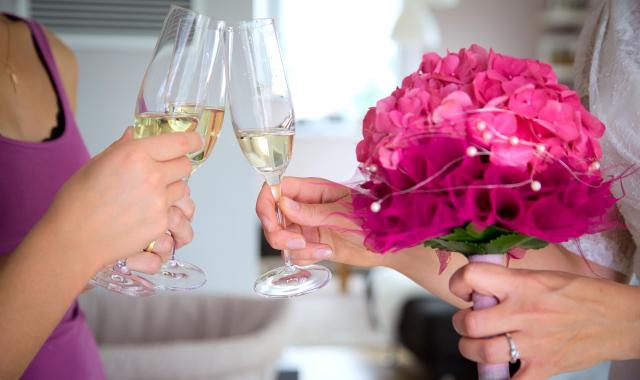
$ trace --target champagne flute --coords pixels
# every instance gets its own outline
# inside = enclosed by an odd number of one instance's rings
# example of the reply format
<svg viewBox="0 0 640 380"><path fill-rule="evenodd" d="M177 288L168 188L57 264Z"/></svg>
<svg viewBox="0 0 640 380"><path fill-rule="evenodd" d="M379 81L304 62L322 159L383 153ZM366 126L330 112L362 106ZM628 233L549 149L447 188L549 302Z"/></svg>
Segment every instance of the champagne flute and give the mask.
<svg viewBox="0 0 640 380"><path fill-rule="evenodd" d="M134 137L139 138L165 133L195 130L203 136L204 142L203 147L200 151L188 154L192 164L192 173L204 163L211 153L217 141L223 122L226 97L226 43L225 39L227 34L224 22L209 20L208 27L197 19L208 20L205 16L199 15L194 12L182 9L183 13L193 14L194 20L188 22L186 27L190 42L183 58L178 58L175 51L170 65L175 67L176 78L173 85L178 84L175 90L164 94L165 98L164 102L165 112L162 117L168 114L180 118L197 116L196 124L173 125L168 128L153 121L151 125L147 124L148 109L142 109L143 104L146 108L148 103L143 95L144 83L141 90L136 111L136 125L134 129ZM175 291L193 290L203 286L206 281L206 275L199 267L184 261L176 260L174 247L171 259L164 263L159 272L152 275L142 275L148 280L154 283L157 289ZM159 82L159 92L171 87L171 68L166 83ZM180 40L180 31L178 31L176 41ZM158 84L151 81L152 88ZM202 31L202 36L197 36Z"/></svg>
<svg viewBox="0 0 640 380"><path fill-rule="evenodd" d="M276 214L282 227L286 229L286 221L278 206L281 195L281 187L282 177L291 157L295 130L294 112L281 58L276 34L272 20L267 19L238 22L233 29L229 86L230 105L233 127L242 152L248 161L265 179L270 188L276 202ZM285 265L266 272L257 279L253 289L264 297L281 298L303 295L317 290L326 285L331 278L331 272L321 265L301 266L292 265L289 251L282 250Z"/></svg>
<svg viewBox="0 0 640 380"><path fill-rule="evenodd" d="M188 154L194 171L208 157L218 136L224 112L224 104L208 94L209 88L214 87L212 83L224 82L226 78L225 72L215 73L213 69L223 69L226 65L223 60L225 27L223 22L214 22L205 16L184 8L172 7L165 20L162 31L142 82L135 109L134 138L142 138L168 133L195 131L203 136L205 143L201 151ZM130 295L150 295L159 290L181 291L199 288L206 282L206 275L200 268L187 262L175 260L175 246L172 258L163 265L157 274L150 275L129 271L124 260L120 260L111 268L106 268L94 277L93 283L114 291Z"/></svg>

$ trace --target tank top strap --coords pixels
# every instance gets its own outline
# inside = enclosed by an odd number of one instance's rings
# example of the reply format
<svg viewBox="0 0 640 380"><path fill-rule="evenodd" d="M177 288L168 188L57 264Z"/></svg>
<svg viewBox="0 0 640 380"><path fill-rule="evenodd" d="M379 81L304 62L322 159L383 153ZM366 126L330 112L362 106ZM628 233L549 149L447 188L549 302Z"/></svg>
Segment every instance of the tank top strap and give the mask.
<svg viewBox="0 0 640 380"><path fill-rule="evenodd" d="M60 74L57 66L46 34L42 26L37 22L27 19L19 18L26 23L30 30L37 47L41 54L44 63L49 74L52 79L58 99L63 109L60 111L64 112L66 124L69 124L69 120L72 120L72 112Z"/></svg>

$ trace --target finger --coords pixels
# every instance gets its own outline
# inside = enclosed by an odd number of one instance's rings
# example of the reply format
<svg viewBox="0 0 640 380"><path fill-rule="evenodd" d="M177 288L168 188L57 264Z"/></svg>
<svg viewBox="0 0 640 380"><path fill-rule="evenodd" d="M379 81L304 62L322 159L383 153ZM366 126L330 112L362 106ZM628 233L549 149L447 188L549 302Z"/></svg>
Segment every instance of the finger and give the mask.
<svg viewBox="0 0 640 380"><path fill-rule="evenodd" d="M482 294L495 296L502 301L507 295L511 285L515 283L513 277L513 270L493 264L479 263L469 263L456 271L450 279L449 286L451 292L463 300L468 302L471 301L471 294L475 291Z"/></svg>
<svg viewBox="0 0 640 380"><path fill-rule="evenodd" d="M295 264L304 263L299 265L307 265L315 263L320 261L332 259L331 258L333 255L333 251L331 247L327 245L323 244L315 243L311 243L307 242L306 247L302 249L294 250L290 250L290 254L292 259Z"/></svg>
<svg viewBox="0 0 640 380"><path fill-rule="evenodd" d="M275 209L275 201L271 193L269 186L265 183L264 183L258 196L256 203L256 212L266 232L272 232L281 229L276 216Z"/></svg>
<svg viewBox="0 0 640 380"><path fill-rule="evenodd" d="M143 138L135 141L138 144L156 161L169 161L184 156L188 153L199 151L203 144L202 136L194 132L176 132L178 133L165 134Z"/></svg>
<svg viewBox="0 0 640 380"><path fill-rule="evenodd" d="M132 271L143 272L141 273L152 274L157 273L160 269L162 265L163 261L159 255L152 252L145 252L138 253L128 257L127 260L127 267Z"/></svg>
<svg viewBox="0 0 640 380"><path fill-rule="evenodd" d="M192 226L190 222L182 212L176 207L170 207L169 212L169 226L168 228L172 236L175 241L176 249L177 249L187 244L192 241L193 237L193 231Z"/></svg>
<svg viewBox="0 0 640 380"><path fill-rule="evenodd" d="M167 205L169 206L176 203L177 201L183 197L186 190L187 184L183 180L179 180L170 184L166 189Z"/></svg>
<svg viewBox="0 0 640 380"><path fill-rule="evenodd" d="M521 324L517 316L519 314L511 312L509 304L502 303L490 308L480 310L466 309L460 310L453 315L452 322L455 330L463 337L476 338L481 338L490 337L502 334L512 331L520 330Z"/></svg>
<svg viewBox="0 0 640 380"><path fill-rule="evenodd" d="M169 259L173 251L174 240L170 235L165 233L166 234L159 235L153 242L153 249L149 252L159 255L163 263Z"/></svg>
<svg viewBox="0 0 640 380"><path fill-rule="evenodd" d="M280 206L288 221L294 223L304 226L323 226L341 228L355 228L354 224L345 214L345 210L343 206L337 203L311 204L297 202L287 197L283 197Z"/></svg>
<svg viewBox="0 0 640 380"><path fill-rule="evenodd" d="M320 178L311 178L285 177L281 185L282 193L285 196L303 203L327 203L336 201L350 195L350 189L343 185Z"/></svg>
<svg viewBox="0 0 640 380"><path fill-rule="evenodd" d="M185 190L185 195L172 205L179 209L186 218L188 220L192 220L196 208L195 203L190 197L190 191L188 185Z"/></svg>
<svg viewBox="0 0 640 380"><path fill-rule="evenodd" d="M181 157L173 160L162 162L160 166L165 183L172 183L187 177L190 175L192 168L190 161L185 157ZM186 195L186 189L185 192Z"/></svg>
<svg viewBox="0 0 640 380"><path fill-rule="evenodd" d="M510 346L505 335L502 334L497 336L489 338L482 338L478 339L462 337L459 342L459 350L463 357L478 363L496 364L509 362L511 358L510 351ZM528 348L527 340L517 332L513 332L511 336L520 354L520 358L526 358L526 354L531 352Z"/></svg>
<svg viewBox="0 0 640 380"><path fill-rule="evenodd" d="M288 230L279 230L271 232L264 230L265 237L270 246L275 249L284 250L282 249L293 250L299 250L305 248L307 244L303 236L298 233Z"/></svg>

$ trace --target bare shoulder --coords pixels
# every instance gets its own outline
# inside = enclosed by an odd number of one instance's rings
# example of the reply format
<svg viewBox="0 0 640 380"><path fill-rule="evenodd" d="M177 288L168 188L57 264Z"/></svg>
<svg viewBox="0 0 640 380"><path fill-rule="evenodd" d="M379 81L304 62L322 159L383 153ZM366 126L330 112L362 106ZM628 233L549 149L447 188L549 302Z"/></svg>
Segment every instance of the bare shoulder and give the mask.
<svg viewBox="0 0 640 380"><path fill-rule="evenodd" d="M78 75L77 70L77 61L74 53L60 38L43 26L46 36L50 46L67 95L74 111L75 111L77 87L77 79Z"/></svg>

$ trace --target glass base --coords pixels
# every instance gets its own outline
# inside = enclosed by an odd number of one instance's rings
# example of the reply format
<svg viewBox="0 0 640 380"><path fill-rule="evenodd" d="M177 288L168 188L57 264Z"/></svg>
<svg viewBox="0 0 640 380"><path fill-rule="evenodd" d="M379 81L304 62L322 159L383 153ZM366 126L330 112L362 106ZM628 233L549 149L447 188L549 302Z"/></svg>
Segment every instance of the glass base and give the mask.
<svg viewBox="0 0 640 380"><path fill-rule="evenodd" d="M287 298L309 294L323 287L331 280L332 276L331 271L324 267L319 265L312 265L308 266L294 266L288 267L284 266L273 269L260 276L254 283L254 291L263 296L271 298Z"/></svg>
<svg viewBox="0 0 640 380"><path fill-rule="evenodd" d="M152 275L141 275L146 279L155 285L156 289L170 291L185 291L198 289L206 283L206 275L204 271L198 267L187 262L175 260L169 260L163 264L158 272Z"/></svg>
<svg viewBox="0 0 640 380"><path fill-rule="evenodd" d="M114 292L131 296L150 296L156 294L156 288L154 284L138 274L134 272L123 273L123 272L111 266L99 272L90 280L90 285L98 286Z"/></svg>

